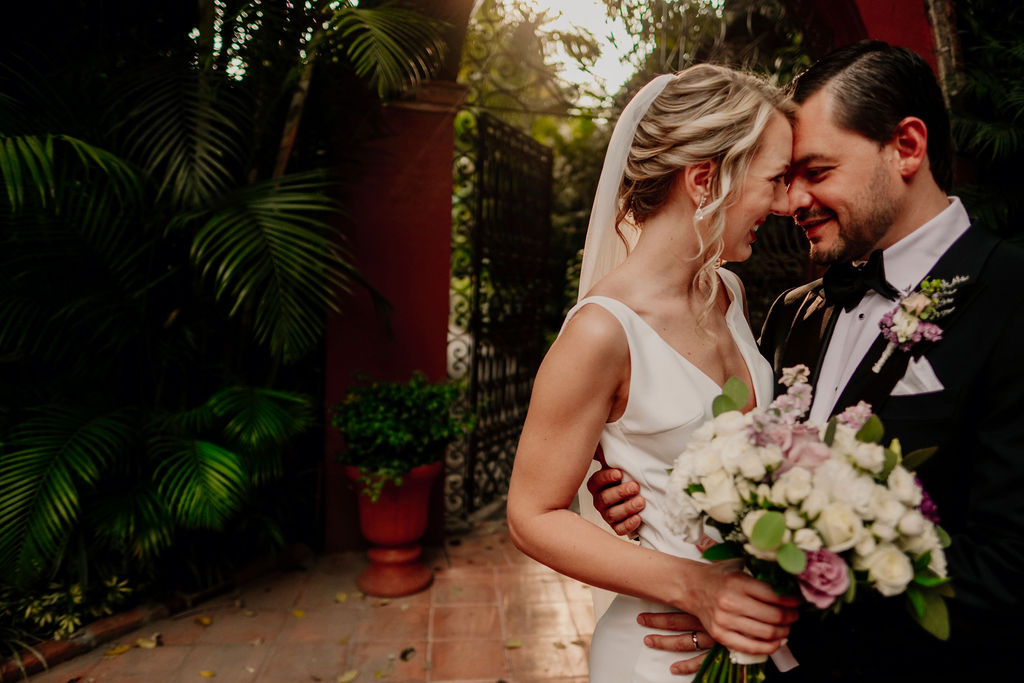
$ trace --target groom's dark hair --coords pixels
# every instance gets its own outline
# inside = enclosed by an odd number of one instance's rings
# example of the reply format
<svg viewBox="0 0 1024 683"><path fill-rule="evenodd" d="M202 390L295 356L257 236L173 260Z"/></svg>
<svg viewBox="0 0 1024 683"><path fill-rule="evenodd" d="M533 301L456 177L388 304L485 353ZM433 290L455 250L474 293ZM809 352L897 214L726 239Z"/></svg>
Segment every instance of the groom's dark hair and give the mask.
<svg viewBox="0 0 1024 683"><path fill-rule="evenodd" d="M931 172L937 184L948 193L952 183L953 148L949 117L940 87L929 65L919 55L904 47L893 46L881 41L866 40L843 47L828 54L798 76L789 88L792 99L799 105L823 88L828 87L836 103L835 124L883 145L891 139L900 120L908 116L915 116L924 122L928 132L927 150Z"/></svg>

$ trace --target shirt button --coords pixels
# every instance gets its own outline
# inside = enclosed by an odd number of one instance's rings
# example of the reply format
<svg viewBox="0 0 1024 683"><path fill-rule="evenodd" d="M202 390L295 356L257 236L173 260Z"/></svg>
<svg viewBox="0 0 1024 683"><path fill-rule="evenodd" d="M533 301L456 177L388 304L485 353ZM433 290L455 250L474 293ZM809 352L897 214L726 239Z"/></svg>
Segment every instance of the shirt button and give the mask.
<svg viewBox="0 0 1024 683"><path fill-rule="evenodd" d="M861 313L857 315L860 320L863 320L865 316L865 314L864 313Z"/></svg>

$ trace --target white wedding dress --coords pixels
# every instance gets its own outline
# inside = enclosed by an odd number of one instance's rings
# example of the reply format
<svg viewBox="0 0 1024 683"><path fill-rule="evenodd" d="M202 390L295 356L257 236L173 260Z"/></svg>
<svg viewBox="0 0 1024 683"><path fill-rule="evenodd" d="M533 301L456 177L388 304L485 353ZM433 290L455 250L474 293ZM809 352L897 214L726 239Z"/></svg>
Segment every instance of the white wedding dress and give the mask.
<svg viewBox="0 0 1024 683"><path fill-rule="evenodd" d="M663 507L670 469L695 429L712 417L711 403L722 390L713 380L676 351L634 311L618 300L594 295L581 300L566 316L566 322L584 305L599 305L616 317L626 332L630 355L631 373L627 408L619 419L605 425L600 441L607 465L620 468L639 484L647 502L639 535L640 545L682 557L700 559L700 551L668 530ZM693 679L669 673L671 663L693 656L688 653L668 652L647 648L643 642L644 635L664 632L642 627L635 622L638 613L648 611L678 611L671 607L619 594L598 622L593 637L590 658L590 680L595 683L666 683ZM773 379L771 367L760 355L743 310L739 280L733 273L720 268L719 273L732 299L725 320L750 372L758 405L765 405L772 399ZM580 504L590 505L589 497Z"/></svg>

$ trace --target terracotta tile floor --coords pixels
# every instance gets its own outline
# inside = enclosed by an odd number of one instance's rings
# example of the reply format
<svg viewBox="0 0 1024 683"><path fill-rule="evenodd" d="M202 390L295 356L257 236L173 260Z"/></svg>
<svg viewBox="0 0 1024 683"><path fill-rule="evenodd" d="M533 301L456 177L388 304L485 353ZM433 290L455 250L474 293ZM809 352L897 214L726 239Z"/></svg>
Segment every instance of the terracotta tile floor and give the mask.
<svg viewBox="0 0 1024 683"><path fill-rule="evenodd" d="M503 522L488 521L467 534L449 539L443 548L427 548L425 553L436 574L431 588L419 594L386 600L361 595L354 579L367 564L363 552L321 556L311 569L275 573L168 619L157 622L30 678L31 683L174 683L207 680L201 672L213 673L218 683L259 681L296 683L345 681L538 682L584 683L587 679L587 658L594 621L589 588L552 571L519 553L512 545ZM164 646L152 649L134 648L111 658L105 652L118 645L130 645L159 631ZM209 626L197 623L198 617L210 617Z"/></svg>

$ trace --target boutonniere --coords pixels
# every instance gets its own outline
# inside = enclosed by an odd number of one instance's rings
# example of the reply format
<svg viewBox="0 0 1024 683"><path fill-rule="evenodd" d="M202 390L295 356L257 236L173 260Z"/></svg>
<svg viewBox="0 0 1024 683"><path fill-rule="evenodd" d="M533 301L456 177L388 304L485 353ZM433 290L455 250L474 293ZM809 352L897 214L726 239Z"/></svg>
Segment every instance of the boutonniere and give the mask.
<svg viewBox="0 0 1024 683"><path fill-rule="evenodd" d="M953 299L958 287L969 279L965 276L958 276L949 281L936 278L925 278L914 291L902 297L894 308L883 316L879 324L882 336L889 342L881 356L873 366L872 371L877 374L895 350L910 351L920 340L936 342L942 339L942 329L933 321L950 314L954 310Z"/></svg>

